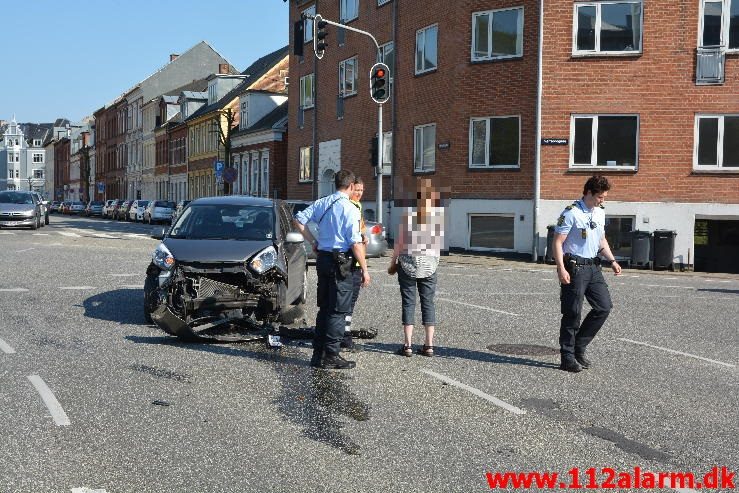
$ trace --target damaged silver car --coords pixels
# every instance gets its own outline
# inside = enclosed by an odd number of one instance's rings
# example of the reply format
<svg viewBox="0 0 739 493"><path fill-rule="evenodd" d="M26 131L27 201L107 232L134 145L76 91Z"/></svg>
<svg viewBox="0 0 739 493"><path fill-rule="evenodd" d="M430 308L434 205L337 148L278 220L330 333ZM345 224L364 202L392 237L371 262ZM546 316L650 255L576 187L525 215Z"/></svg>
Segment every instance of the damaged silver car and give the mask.
<svg viewBox="0 0 739 493"><path fill-rule="evenodd" d="M147 319L168 333L186 340L218 339L218 330L256 329L288 320L306 300L307 278L306 257L301 233L293 230L290 211L283 201L241 196L199 198L188 204L167 233L160 236L162 241L153 253L144 288L144 313Z"/></svg>

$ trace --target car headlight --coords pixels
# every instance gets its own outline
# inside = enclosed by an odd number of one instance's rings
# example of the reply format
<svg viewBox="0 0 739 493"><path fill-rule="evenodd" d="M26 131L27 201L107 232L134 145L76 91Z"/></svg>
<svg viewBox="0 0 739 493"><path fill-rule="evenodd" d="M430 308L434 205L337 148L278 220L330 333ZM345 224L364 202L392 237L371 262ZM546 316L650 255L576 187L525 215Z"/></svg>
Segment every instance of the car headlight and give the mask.
<svg viewBox="0 0 739 493"><path fill-rule="evenodd" d="M175 260L171 253L164 244L165 243L160 243L159 245L152 254L152 259L155 264L160 268L164 270L170 270L174 266Z"/></svg>
<svg viewBox="0 0 739 493"><path fill-rule="evenodd" d="M275 266L277 258L277 251L273 246L269 246L256 255L248 264L251 269L259 274L262 274Z"/></svg>
<svg viewBox="0 0 739 493"><path fill-rule="evenodd" d="M35 214L35 210L27 210L21 212L21 215L28 217L34 216Z"/></svg>

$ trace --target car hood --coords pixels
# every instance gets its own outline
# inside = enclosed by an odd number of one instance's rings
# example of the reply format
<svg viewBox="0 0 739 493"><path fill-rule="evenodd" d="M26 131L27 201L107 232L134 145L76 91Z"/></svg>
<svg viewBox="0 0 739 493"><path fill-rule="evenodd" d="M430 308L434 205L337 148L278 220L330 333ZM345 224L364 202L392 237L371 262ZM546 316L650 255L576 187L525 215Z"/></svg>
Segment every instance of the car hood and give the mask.
<svg viewBox="0 0 739 493"><path fill-rule="evenodd" d="M203 240L166 238L163 242L177 261L186 263L199 262L207 263L218 262L243 262L266 247L274 245L270 240L255 241L233 240Z"/></svg>
<svg viewBox="0 0 739 493"><path fill-rule="evenodd" d="M6 213L11 212L19 212L34 211L36 206L29 204L14 204L0 203L0 212Z"/></svg>

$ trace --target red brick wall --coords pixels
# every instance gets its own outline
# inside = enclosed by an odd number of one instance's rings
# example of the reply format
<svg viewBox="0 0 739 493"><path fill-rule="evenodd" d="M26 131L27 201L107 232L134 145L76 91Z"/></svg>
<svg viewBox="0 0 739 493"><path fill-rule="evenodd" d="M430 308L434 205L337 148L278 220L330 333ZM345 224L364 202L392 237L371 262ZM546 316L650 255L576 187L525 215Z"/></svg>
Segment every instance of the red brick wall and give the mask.
<svg viewBox="0 0 739 493"><path fill-rule="evenodd" d="M739 55L728 55L726 61L726 83L721 86L696 86L695 81L695 64L700 2L695 0L662 0L643 3L643 55L623 57L572 58L573 3L569 1L546 2L545 20L544 91L542 137L570 138L570 115L574 113L634 113L640 115L639 167L637 172L605 172L614 183L608 199L628 201L659 201L739 203L739 174L699 174L693 172L694 120L695 113L739 113ZM583 183L594 171L568 171L569 146L542 146L542 199L569 199L581 193Z"/></svg>

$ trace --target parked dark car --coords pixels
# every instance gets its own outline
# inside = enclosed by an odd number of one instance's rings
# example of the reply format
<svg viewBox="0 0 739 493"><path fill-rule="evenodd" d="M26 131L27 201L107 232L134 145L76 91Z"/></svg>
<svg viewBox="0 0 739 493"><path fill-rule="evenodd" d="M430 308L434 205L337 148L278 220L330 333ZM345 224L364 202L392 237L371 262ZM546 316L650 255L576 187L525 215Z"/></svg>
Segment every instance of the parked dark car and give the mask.
<svg viewBox="0 0 739 493"><path fill-rule="evenodd" d="M90 201L86 206L84 214L89 217L92 216L102 216L102 212L104 204L102 201Z"/></svg>
<svg viewBox="0 0 739 493"><path fill-rule="evenodd" d="M0 194L0 227L23 227L27 226L34 230L42 226L44 220L42 214L41 205L33 192L25 191L2 191Z"/></svg>
<svg viewBox="0 0 739 493"><path fill-rule="evenodd" d="M292 229L290 212L284 201L242 196L224 196L197 199L190 203L167 233L152 255L144 286L144 314L166 332L185 339L197 339L197 325L204 320L223 318L253 319L268 323L280 320L296 306L306 303L307 267L302 235Z"/></svg>

